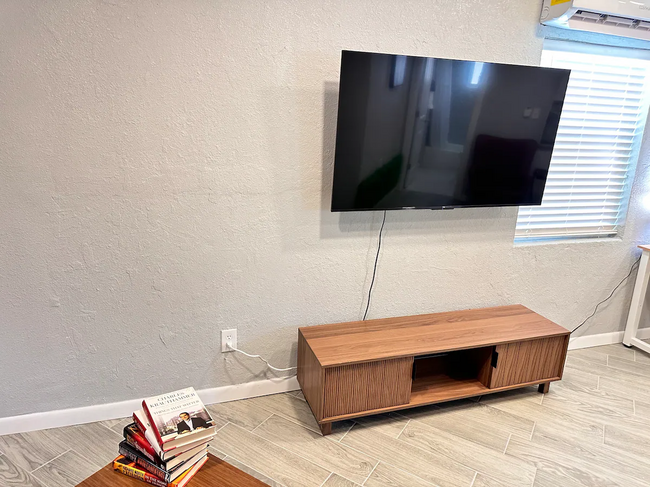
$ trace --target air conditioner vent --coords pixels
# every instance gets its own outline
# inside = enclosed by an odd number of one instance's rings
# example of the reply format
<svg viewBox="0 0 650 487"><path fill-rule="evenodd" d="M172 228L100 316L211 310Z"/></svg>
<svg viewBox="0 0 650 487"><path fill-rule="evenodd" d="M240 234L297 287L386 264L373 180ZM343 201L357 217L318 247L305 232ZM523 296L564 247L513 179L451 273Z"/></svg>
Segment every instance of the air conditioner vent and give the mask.
<svg viewBox="0 0 650 487"><path fill-rule="evenodd" d="M592 22L597 23L601 19L602 15L597 13L582 10L578 10L573 18L577 20L582 20L588 22Z"/></svg>
<svg viewBox="0 0 650 487"><path fill-rule="evenodd" d="M650 31L650 22L641 21L630 18L611 15L601 14L584 10L578 10L571 19L590 23L595 23L605 25Z"/></svg>
<svg viewBox="0 0 650 487"><path fill-rule="evenodd" d="M567 29L599 33L646 40L650 41L650 0L641 0L637 1L625 0L544 0L540 21L544 25Z"/></svg>
<svg viewBox="0 0 650 487"><path fill-rule="evenodd" d="M638 25L637 24L637 29L641 30L650 31L650 22L644 21L640 21Z"/></svg>

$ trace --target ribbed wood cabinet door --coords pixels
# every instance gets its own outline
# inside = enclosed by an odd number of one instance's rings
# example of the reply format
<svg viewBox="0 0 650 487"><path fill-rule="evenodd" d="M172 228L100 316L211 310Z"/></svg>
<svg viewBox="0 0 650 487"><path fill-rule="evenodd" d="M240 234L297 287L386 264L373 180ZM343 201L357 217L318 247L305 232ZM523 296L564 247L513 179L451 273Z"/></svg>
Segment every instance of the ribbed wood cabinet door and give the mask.
<svg viewBox="0 0 650 487"><path fill-rule="evenodd" d="M545 379L561 378L568 344L568 336L561 336L500 345L495 350L498 355L495 368L493 368L489 388L496 388L537 381Z"/></svg>
<svg viewBox="0 0 650 487"><path fill-rule="evenodd" d="M324 407L323 416L327 418L405 404L410 401L413 361L413 357L370 362L329 368L325 368L324 395Z"/></svg>

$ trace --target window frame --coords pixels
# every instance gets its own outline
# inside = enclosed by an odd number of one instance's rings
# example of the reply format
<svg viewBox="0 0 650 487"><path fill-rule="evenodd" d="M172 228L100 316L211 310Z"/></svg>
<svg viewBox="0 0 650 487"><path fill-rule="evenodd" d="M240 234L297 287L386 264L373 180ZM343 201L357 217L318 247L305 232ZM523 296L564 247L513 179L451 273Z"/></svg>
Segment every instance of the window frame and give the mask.
<svg viewBox="0 0 650 487"><path fill-rule="evenodd" d="M628 161L622 195L619 200L618 211L618 217L614 229L610 232L596 233L590 234L576 231L576 227L566 226L566 233L547 235L539 233L526 233L515 229L514 243L532 243L555 242L577 239L584 241L620 237L624 231L632 188L644 138L645 129L647 125L650 105L650 51L641 49L590 44L572 41L546 39L544 42L542 60L548 51L556 51L580 54L602 55L620 58L637 59L649 62L648 70L646 74L645 99L644 104L641 108L645 108L645 119L642 111L639 126L639 133L634 135L632 146ZM521 206L517 215L516 225L520 224ZM553 67L548 63L541 62L540 65L546 67ZM538 205L531 208L539 208Z"/></svg>

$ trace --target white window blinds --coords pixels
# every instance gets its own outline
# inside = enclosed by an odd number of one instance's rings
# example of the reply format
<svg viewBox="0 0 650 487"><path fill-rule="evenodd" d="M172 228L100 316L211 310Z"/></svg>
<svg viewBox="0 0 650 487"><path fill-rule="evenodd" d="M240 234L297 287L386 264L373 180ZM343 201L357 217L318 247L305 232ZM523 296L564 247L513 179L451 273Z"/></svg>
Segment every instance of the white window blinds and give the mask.
<svg viewBox="0 0 650 487"><path fill-rule="evenodd" d="M552 47L545 47L541 65L572 70L546 184L542 206L520 207L516 228L516 238L574 237L579 236L610 236L615 234L624 221L629 193L648 110L650 69L650 60L636 57L621 57L621 50L601 47L601 53L590 52L590 48L582 48L577 52L566 47L567 43L549 43Z"/></svg>

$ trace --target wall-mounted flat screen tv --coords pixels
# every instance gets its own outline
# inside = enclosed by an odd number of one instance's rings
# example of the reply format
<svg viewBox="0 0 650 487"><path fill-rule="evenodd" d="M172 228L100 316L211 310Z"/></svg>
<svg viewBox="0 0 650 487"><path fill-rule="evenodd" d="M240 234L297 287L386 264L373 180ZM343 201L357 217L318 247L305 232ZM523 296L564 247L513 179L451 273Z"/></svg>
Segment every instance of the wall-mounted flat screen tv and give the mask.
<svg viewBox="0 0 650 487"><path fill-rule="evenodd" d="M332 211L354 211L423 208L430 209L541 204L570 72L566 70L527 66L350 51L342 51L333 188Z"/></svg>

